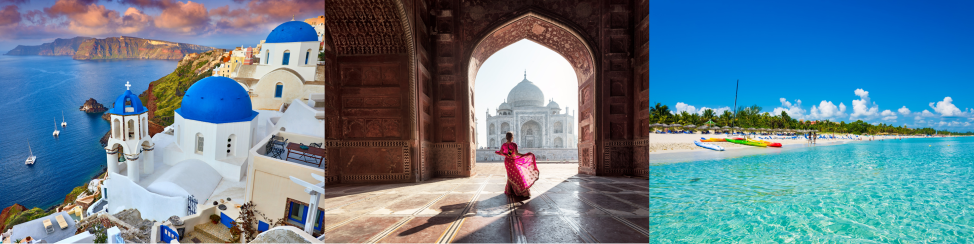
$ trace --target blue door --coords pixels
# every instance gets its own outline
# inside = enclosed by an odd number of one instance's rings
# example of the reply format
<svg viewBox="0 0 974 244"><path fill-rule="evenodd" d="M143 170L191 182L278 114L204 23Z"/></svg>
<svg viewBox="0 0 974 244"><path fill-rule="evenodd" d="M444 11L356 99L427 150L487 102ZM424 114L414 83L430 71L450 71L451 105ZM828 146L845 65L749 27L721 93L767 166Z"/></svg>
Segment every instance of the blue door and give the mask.
<svg viewBox="0 0 974 244"><path fill-rule="evenodd" d="M275 98L279 98L282 97L283 88L283 84L277 84L275 90Z"/></svg>
<svg viewBox="0 0 974 244"><path fill-rule="evenodd" d="M288 51L286 51L283 56L282 65L288 65L289 63L290 52Z"/></svg>

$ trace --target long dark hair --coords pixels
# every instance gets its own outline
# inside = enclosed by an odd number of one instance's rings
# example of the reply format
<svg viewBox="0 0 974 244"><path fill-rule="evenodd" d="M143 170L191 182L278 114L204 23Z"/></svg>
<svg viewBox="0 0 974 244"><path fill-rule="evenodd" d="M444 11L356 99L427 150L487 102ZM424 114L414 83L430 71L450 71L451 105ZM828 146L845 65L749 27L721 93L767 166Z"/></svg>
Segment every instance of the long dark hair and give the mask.
<svg viewBox="0 0 974 244"><path fill-rule="evenodd" d="M513 140L513 133L509 131L506 134L506 139L509 141L507 142L512 142Z"/></svg>

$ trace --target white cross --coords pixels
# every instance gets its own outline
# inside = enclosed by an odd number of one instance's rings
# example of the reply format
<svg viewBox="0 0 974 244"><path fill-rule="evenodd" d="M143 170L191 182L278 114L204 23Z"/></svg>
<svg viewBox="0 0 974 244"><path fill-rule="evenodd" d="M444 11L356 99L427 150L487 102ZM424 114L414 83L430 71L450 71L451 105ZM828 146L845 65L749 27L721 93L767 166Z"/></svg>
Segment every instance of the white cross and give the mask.
<svg viewBox="0 0 974 244"><path fill-rule="evenodd" d="M130 84L127 80L125 87L126 85L127 90L130 90L131 85Z"/></svg>

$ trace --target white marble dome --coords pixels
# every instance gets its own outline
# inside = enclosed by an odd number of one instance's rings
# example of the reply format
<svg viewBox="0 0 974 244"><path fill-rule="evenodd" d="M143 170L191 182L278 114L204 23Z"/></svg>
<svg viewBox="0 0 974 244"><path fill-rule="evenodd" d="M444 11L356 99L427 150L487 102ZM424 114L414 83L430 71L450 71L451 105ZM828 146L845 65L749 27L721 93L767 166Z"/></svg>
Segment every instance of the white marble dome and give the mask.
<svg viewBox="0 0 974 244"><path fill-rule="evenodd" d="M499 105L498 110L512 110L512 106L508 103L506 101Z"/></svg>
<svg viewBox="0 0 974 244"><path fill-rule="evenodd" d="M528 106L539 107L545 106L543 101L544 95L540 88L525 78L512 89L509 93L507 100L513 107L524 107Z"/></svg>
<svg viewBox="0 0 974 244"><path fill-rule="evenodd" d="M559 104L552 100L550 100L547 106L548 108L555 109L560 109L560 108Z"/></svg>

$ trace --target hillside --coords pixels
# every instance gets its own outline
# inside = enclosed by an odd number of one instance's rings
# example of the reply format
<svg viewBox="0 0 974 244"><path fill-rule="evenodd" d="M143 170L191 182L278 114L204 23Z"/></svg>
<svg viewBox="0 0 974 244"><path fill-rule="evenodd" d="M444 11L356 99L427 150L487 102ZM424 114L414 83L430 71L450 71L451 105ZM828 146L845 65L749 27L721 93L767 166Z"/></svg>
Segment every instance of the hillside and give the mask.
<svg viewBox="0 0 974 244"><path fill-rule="evenodd" d="M174 117L174 110L180 107L182 96L189 87L199 80L212 75L212 70L220 61L226 50L222 49L217 49L201 53L188 55L179 62L177 67L174 72L150 83L149 88L139 96L143 103L149 110L150 122L164 127L172 124Z"/></svg>
<svg viewBox="0 0 974 244"><path fill-rule="evenodd" d="M63 39L59 38L50 43L46 43L36 46L19 45L15 48L7 52L5 55L32 55L55 56L73 56L76 52L81 44L85 41L94 38L88 37L77 37L69 39Z"/></svg>
<svg viewBox="0 0 974 244"><path fill-rule="evenodd" d="M108 59L159 59L178 60L191 53L199 53L215 49L215 48L192 44L180 43L122 36L123 37L113 37L102 39L89 39L80 44L73 58L79 60Z"/></svg>

